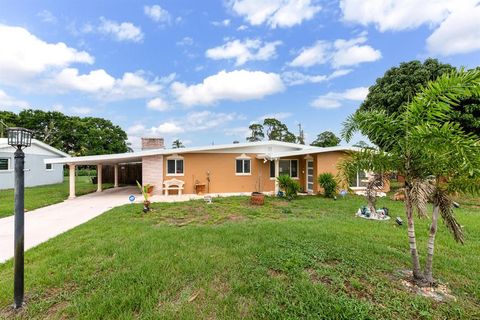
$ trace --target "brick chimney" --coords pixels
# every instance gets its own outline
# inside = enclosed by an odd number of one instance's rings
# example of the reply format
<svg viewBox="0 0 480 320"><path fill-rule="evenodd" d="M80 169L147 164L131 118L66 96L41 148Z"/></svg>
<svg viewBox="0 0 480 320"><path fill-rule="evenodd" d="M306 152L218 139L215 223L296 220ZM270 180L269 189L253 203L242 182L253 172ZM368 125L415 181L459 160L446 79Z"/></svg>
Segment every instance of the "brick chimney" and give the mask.
<svg viewBox="0 0 480 320"><path fill-rule="evenodd" d="M164 139L162 138L146 138L142 137L141 139L142 143L142 150L159 149L164 148Z"/></svg>

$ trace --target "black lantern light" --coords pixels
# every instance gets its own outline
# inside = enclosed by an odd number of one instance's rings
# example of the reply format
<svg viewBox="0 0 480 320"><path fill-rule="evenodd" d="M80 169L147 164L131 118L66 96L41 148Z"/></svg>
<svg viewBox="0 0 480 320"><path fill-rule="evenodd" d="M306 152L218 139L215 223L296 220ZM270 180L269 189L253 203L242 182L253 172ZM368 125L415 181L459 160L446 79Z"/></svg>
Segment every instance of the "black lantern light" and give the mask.
<svg viewBox="0 0 480 320"><path fill-rule="evenodd" d="M14 204L15 209L14 226L14 308L17 309L23 307L24 295L24 163L25 155L22 149L31 146L32 135L32 131L22 128L15 127L8 129L8 144L17 149L14 154L14 171L15 175L14 186Z"/></svg>
<svg viewBox="0 0 480 320"><path fill-rule="evenodd" d="M8 143L9 145L17 148L18 149L22 149L26 147L30 147L31 145L32 135L32 131L24 128L14 127L10 128L8 128Z"/></svg>

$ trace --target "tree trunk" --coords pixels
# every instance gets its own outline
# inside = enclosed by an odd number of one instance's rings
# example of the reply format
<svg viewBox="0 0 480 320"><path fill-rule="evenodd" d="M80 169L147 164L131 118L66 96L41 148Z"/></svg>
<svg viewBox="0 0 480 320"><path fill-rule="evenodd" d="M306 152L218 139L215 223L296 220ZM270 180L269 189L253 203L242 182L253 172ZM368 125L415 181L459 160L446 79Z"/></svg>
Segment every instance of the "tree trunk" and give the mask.
<svg viewBox="0 0 480 320"><path fill-rule="evenodd" d="M407 217L408 236L409 238L410 252L412 260L412 264L413 278L418 282L424 281L424 276L421 270L418 253L416 241L413 212L413 206L411 202L411 197L410 193L411 187L406 185L405 190L405 202Z"/></svg>
<svg viewBox="0 0 480 320"><path fill-rule="evenodd" d="M433 274L433 262L434 248L435 238L437 230L437 226L440 207L434 202L432 218L432 222L430 227L429 238L427 248L427 257L425 267L425 276L426 280L430 285L434 284Z"/></svg>

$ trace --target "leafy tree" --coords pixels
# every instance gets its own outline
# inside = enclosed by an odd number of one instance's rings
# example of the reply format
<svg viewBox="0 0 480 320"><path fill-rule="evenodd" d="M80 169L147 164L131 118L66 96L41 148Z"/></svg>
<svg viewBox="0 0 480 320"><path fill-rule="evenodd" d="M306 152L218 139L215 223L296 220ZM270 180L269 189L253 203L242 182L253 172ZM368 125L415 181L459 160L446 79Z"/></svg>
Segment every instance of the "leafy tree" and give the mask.
<svg viewBox="0 0 480 320"><path fill-rule="evenodd" d="M173 141L172 144L172 148L175 149L179 148L183 148L185 147L181 141L180 139L177 139Z"/></svg>
<svg viewBox="0 0 480 320"><path fill-rule="evenodd" d="M294 143L296 140L296 136L288 130L288 128L285 124L278 120L273 118L264 119L263 127L266 128L266 135L269 140L274 140L279 141L290 142Z"/></svg>
<svg viewBox="0 0 480 320"><path fill-rule="evenodd" d="M388 114L401 113L405 110L405 107L413 98L428 82L436 79L440 76L457 70L449 64L444 64L435 59L428 58L423 63L417 60L401 63L398 67L394 67L386 71L383 77L377 79L375 84L369 88L369 93L364 102L360 105L359 111L383 110ZM472 132L480 136L480 97L472 97L470 98L462 98L460 102L453 107L450 117L451 120L459 123L466 132ZM378 143L369 137L371 141L378 145Z"/></svg>
<svg viewBox="0 0 480 320"><path fill-rule="evenodd" d="M0 119L9 125L24 127L33 130L34 138L44 142L68 153L79 156L128 152L126 141L128 135L118 126L114 125L111 121L101 118L87 117L83 118L77 117L69 117L59 112L27 109L22 111L17 115L7 112L0 112Z"/></svg>
<svg viewBox="0 0 480 320"><path fill-rule="evenodd" d="M325 131L319 134L318 134L316 139L311 143L311 146L324 147L329 147L338 146L341 140L340 138L339 138L333 133L329 131Z"/></svg>
<svg viewBox="0 0 480 320"><path fill-rule="evenodd" d="M404 108L401 114L389 114L384 110L359 111L347 119L342 135L349 142L354 132L359 132L379 142L380 150L365 149L360 152L353 153L350 158L342 162L341 169L345 178L360 170L379 172L395 171L405 177L405 205L410 252L414 279L420 284L433 284L432 271L433 251L438 215L442 217L448 229L459 243L463 241L463 232L451 209L451 191L469 192L478 191L480 177L480 140L473 133L465 133L462 127L451 117L453 108L457 107L463 99L480 96L480 69L467 72L461 71L443 75L420 90ZM421 270L419 255L417 247L414 223L414 210L421 216L426 216L427 200L433 199L433 212L428 245L425 271Z"/></svg>
<svg viewBox="0 0 480 320"><path fill-rule="evenodd" d="M299 128L299 134L296 138L296 142L299 144L301 144L305 145L305 137L304 132L300 123L298 124Z"/></svg>
<svg viewBox="0 0 480 320"><path fill-rule="evenodd" d="M371 146L366 142L362 140L361 140L351 146L364 149L368 149L368 148L372 149L373 147Z"/></svg>
<svg viewBox="0 0 480 320"><path fill-rule="evenodd" d="M251 124L249 127L251 134L250 136L246 138L247 141L252 142L260 141L264 139L265 135L263 131L263 126L260 124Z"/></svg>
<svg viewBox="0 0 480 320"><path fill-rule="evenodd" d="M7 128L10 127L15 126L18 121L18 117L15 113L7 111L0 111L0 138L6 137L7 133Z"/></svg>

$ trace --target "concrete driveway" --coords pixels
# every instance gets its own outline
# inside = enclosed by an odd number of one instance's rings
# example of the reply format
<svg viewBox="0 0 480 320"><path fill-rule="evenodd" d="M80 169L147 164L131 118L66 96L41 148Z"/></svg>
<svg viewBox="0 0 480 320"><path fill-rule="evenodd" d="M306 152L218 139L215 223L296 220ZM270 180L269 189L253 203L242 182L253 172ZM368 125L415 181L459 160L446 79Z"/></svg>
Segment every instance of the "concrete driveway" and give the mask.
<svg viewBox="0 0 480 320"><path fill-rule="evenodd" d="M137 187L123 187L121 188L109 189L102 192L89 194L49 206L30 211L25 214L25 251L81 224L82 224L114 207L129 203L128 195L133 194L137 197L136 202L141 202L142 199ZM0 264L14 256L14 216L4 218L0 219Z"/></svg>

